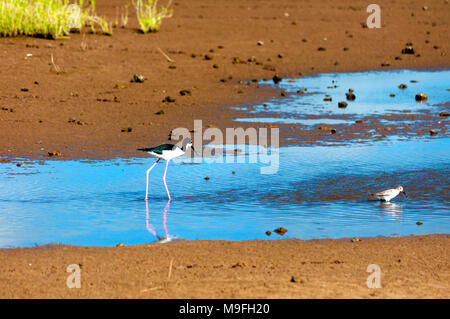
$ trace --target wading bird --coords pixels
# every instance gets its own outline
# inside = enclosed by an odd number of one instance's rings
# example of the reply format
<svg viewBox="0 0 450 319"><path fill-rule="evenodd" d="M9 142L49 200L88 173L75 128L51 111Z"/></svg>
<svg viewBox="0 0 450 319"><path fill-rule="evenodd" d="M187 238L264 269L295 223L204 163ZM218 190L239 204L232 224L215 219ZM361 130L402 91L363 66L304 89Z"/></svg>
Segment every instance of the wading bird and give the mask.
<svg viewBox="0 0 450 319"><path fill-rule="evenodd" d="M389 202L389 201L397 196L401 193L406 196L406 191L405 193L402 186L398 186L397 188L391 189L386 190L370 195L377 199L385 202Z"/></svg>
<svg viewBox="0 0 450 319"><path fill-rule="evenodd" d="M183 139L181 149L179 146L171 144L164 144L151 148L142 148L137 150L143 151L148 153L154 157L159 159L147 170L146 175L146 193L145 200L148 200L148 194L149 174L156 164L162 159L166 161L165 172L164 170L163 181L170 201L171 197L166 183L166 176L168 164L171 159L178 157L186 153L187 148L191 147L193 150L192 141L190 138L187 137Z"/></svg>

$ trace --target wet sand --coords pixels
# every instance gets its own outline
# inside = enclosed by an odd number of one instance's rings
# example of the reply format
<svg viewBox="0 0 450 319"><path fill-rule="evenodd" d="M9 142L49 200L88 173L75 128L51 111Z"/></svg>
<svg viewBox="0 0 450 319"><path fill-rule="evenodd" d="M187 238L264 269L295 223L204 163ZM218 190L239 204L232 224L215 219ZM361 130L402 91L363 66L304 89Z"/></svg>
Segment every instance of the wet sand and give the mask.
<svg viewBox="0 0 450 319"><path fill-rule="evenodd" d="M87 50L82 50L83 35L72 35L71 39L54 41L28 38L0 39L0 155L42 160L50 152L61 152L61 159L125 157L142 156L134 149L167 141L168 131L179 126L192 128L194 119L202 119L204 126L231 127L239 126L230 119L248 116L245 112L232 110L228 107L260 102L280 95L280 91L246 83L250 79L272 78L276 73L283 77L296 77L323 72L343 72L408 68L449 68L449 2L434 1L423 11L424 1L379 1L382 11L382 29L368 29L361 26L367 18L366 2L338 0L328 1L251 1L179 0L174 7L174 17L163 21L161 32L146 35L138 34L136 21L130 10L130 22L126 29L115 29L113 36L86 35ZM449 298L449 235L433 235L401 238L375 238L353 243L347 239L336 240L249 242L195 241L158 245L109 248L59 246L0 250L0 298L358 298ZM367 264L379 264L382 271L382 289L367 289ZM66 288L68 264L81 264L82 289ZM110 18L115 17L116 5L123 5L124 1L98 1L98 12ZM412 42L416 55L400 54L407 42ZM51 53L64 73L55 74L50 63ZM144 83L129 83L135 72L148 78ZM313 141L322 141L321 132L309 132L307 137ZM191 96L180 96L179 90L191 90ZM161 102L167 95L176 99L173 103ZM168 62L158 49L162 49L174 62ZM234 56L246 63L233 63ZM171 259L173 263L169 281L168 276ZM255 124L238 123L242 128ZM205 54L212 55L212 60L205 60ZM299 282L290 282L293 275Z"/></svg>
<svg viewBox="0 0 450 319"><path fill-rule="evenodd" d="M431 235L400 238L374 238L353 242L348 239L303 241L293 240L236 242L214 241L190 241L110 248L55 246L7 250L0 250L0 282L0 298L7 298L450 298L449 235ZM366 272L368 264L378 264L381 270L381 288L368 288L366 282L370 273ZM65 271L70 264L80 264L81 288L67 288L66 281L70 273Z"/></svg>

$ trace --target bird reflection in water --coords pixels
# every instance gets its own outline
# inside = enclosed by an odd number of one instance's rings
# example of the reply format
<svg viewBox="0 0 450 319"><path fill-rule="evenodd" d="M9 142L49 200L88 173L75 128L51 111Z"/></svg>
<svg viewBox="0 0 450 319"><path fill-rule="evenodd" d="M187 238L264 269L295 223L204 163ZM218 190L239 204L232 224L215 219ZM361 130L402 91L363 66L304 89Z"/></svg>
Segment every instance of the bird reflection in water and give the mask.
<svg viewBox="0 0 450 319"><path fill-rule="evenodd" d="M169 209L170 205L171 199L169 199L164 209L163 214L163 225L165 236L163 237L159 236L152 225L149 222L149 212L148 201L144 202L146 203L146 226L147 230L151 233L157 238L160 243L164 243L169 242L175 238L171 236L169 236L167 229L167 213Z"/></svg>
<svg viewBox="0 0 450 319"><path fill-rule="evenodd" d="M394 219L395 220L399 222L402 211L402 206L398 204L390 202L380 202L377 206L381 209L383 213L385 213Z"/></svg>

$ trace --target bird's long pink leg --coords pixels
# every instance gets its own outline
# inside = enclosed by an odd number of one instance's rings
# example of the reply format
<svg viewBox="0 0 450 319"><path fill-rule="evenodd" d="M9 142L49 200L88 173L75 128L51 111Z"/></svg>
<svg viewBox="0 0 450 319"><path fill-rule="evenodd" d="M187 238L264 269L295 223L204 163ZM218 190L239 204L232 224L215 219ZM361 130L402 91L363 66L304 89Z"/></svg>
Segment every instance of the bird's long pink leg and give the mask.
<svg viewBox="0 0 450 319"><path fill-rule="evenodd" d="M171 199L169 199L165 207L163 214L163 225L166 237L167 240L169 235L168 236L167 223L167 212L170 206Z"/></svg>
<svg viewBox="0 0 450 319"><path fill-rule="evenodd" d="M166 161L166 165L164 174L163 179L164 184L168 195L169 200L171 200L171 198L166 182L166 174L168 166L169 161Z"/></svg>
<svg viewBox="0 0 450 319"><path fill-rule="evenodd" d="M160 160L159 158L147 171L146 174L146 193L145 200L148 200L148 190L149 178L149 174L150 172L154 167Z"/></svg>

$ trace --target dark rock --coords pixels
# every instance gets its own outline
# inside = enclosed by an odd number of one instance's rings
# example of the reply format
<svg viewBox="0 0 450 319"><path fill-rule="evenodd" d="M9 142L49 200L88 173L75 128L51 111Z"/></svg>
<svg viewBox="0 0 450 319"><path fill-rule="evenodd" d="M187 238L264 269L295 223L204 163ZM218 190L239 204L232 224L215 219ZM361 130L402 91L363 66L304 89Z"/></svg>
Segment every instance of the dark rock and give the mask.
<svg viewBox="0 0 450 319"><path fill-rule="evenodd" d="M205 60L212 60L213 58L213 56L208 54L207 53L204 57Z"/></svg>
<svg viewBox="0 0 450 319"><path fill-rule="evenodd" d="M54 152L48 152L48 157L60 156L62 155L61 152L57 151L52 151Z"/></svg>
<svg viewBox="0 0 450 319"><path fill-rule="evenodd" d="M348 101L354 101L356 98L356 96L351 92L347 93L346 92L346 97Z"/></svg>
<svg viewBox="0 0 450 319"><path fill-rule="evenodd" d="M279 235L283 236L287 231L288 230L282 227L280 227L276 229L273 231Z"/></svg>
<svg viewBox="0 0 450 319"><path fill-rule="evenodd" d="M207 181L211 179L207 176L205 178L203 178Z"/></svg>
<svg viewBox="0 0 450 319"><path fill-rule="evenodd" d="M191 96L191 91L189 90L182 90L178 93L182 96L186 96L187 95Z"/></svg>
<svg viewBox="0 0 450 319"><path fill-rule="evenodd" d="M440 111L439 116L443 117L447 117L450 116L450 113L443 111L445 112L441 112Z"/></svg>
<svg viewBox="0 0 450 319"><path fill-rule="evenodd" d="M276 84L277 84L282 81L282 78L277 74L275 74L272 79L275 85Z"/></svg>
<svg viewBox="0 0 450 319"><path fill-rule="evenodd" d="M407 46L403 49L402 49L401 53L404 54L415 54L415 52L412 46L407 44Z"/></svg>
<svg viewBox="0 0 450 319"><path fill-rule="evenodd" d="M172 103L176 101L175 99L169 96L167 96L161 101L164 103Z"/></svg>
<svg viewBox="0 0 450 319"><path fill-rule="evenodd" d="M326 97L322 100L326 102L331 102L332 100L332 98L330 97Z"/></svg>
<svg viewBox="0 0 450 319"><path fill-rule="evenodd" d="M420 221L418 221L417 223L416 221L416 225L420 225L419 226L424 224Z"/></svg>
<svg viewBox="0 0 450 319"><path fill-rule="evenodd" d="M164 114L164 110L161 110L155 113L157 115L163 115Z"/></svg>
<svg viewBox="0 0 450 319"><path fill-rule="evenodd" d="M418 93L420 94L416 94L415 99L417 101L422 102L427 100L427 95L423 93Z"/></svg>
<svg viewBox="0 0 450 319"><path fill-rule="evenodd" d="M430 129L432 130L429 130L430 135L433 136L438 134L438 131L434 130Z"/></svg>
<svg viewBox="0 0 450 319"><path fill-rule="evenodd" d="M143 83L145 81L145 77L142 75L136 74L135 73L130 81L131 82L139 83Z"/></svg>
<svg viewBox="0 0 450 319"><path fill-rule="evenodd" d="M405 84L401 84L397 87L400 89L406 89L407 87L407 85Z"/></svg>
<svg viewBox="0 0 450 319"><path fill-rule="evenodd" d="M347 102L343 101L339 102L338 103L338 107L341 108L346 108L347 106Z"/></svg>
<svg viewBox="0 0 450 319"><path fill-rule="evenodd" d="M130 127L126 128L125 128L120 131L123 132L128 132L126 133L131 132L132 132L132 128Z"/></svg>
<svg viewBox="0 0 450 319"><path fill-rule="evenodd" d="M264 233L268 236L272 235L271 234L271 231L269 230L268 230Z"/></svg>
<svg viewBox="0 0 450 319"><path fill-rule="evenodd" d="M316 50L321 51L326 51L326 48L322 47L320 47Z"/></svg>

